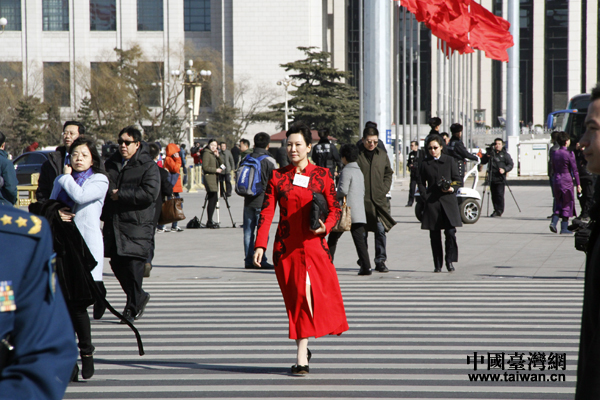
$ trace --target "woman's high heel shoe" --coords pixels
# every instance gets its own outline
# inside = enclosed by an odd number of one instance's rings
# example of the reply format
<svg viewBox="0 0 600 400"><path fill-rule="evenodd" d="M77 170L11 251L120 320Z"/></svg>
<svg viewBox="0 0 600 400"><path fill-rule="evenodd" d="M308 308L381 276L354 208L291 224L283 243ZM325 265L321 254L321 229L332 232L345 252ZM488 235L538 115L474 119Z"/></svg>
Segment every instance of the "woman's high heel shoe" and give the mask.
<svg viewBox="0 0 600 400"><path fill-rule="evenodd" d="M93 355L91 354L87 355L81 354L82 366L82 378L85 379L89 379L94 375L95 369L94 371L94 366Z"/></svg>
<svg viewBox="0 0 600 400"><path fill-rule="evenodd" d="M291 369L291 373L297 375L305 375L309 373L309 366L307 365L292 365Z"/></svg>
<svg viewBox="0 0 600 400"><path fill-rule="evenodd" d="M311 352L307 347L307 360L309 363L312 355Z"/></svg>

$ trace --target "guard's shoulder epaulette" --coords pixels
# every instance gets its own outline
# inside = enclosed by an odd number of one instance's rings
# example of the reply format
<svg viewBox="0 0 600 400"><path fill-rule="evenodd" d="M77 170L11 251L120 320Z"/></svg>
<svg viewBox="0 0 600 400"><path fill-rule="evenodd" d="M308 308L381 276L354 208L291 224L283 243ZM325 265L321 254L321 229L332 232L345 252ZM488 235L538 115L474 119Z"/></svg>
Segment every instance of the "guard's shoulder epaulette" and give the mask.
<svg viewBox="0 0 600 400"><path fill-rule="evenodd" d="M46 223L43 218L22 210L20 210L14 207L0 206L0 232L6 232L28 236L39 237L44 223Z"/></svg>

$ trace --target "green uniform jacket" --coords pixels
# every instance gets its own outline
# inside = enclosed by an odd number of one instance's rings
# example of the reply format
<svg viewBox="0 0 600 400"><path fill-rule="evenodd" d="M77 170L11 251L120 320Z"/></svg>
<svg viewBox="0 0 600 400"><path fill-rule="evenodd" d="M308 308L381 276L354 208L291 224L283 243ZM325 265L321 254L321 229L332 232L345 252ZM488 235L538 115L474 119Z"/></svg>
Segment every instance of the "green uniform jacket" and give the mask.
<svg viewBox="0 0 600 400"><path fill-rule="evenodd" d="M202 151L202 168L204 175L204 182L207 192L218 192L218 185L217 180L218 174L216 170L225 162L220 156L218 159L210 149L206 148Z"/></svg>
<svg viewBox="0 0 600 400"><path fill-rule="evenodd" d="M364 200L367 223L367 230L375 233L378 220L382 223L387 233L396 223L391 214L389 202L386 196L391 187L393 175L393 171L386 153L377 147L370 163L363 150L359 155L357 162L364 176L365 189Z"/></svg>

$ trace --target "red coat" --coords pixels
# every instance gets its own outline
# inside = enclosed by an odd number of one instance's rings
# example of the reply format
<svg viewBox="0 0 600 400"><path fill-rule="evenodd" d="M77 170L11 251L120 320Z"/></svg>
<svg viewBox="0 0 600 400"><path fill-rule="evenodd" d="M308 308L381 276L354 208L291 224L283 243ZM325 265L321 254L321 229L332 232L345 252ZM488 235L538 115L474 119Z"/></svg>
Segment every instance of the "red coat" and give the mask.
<svg viewBox="0 0 600 400"><path fill-rule="evenodd" d="M340 334L348 329L342 296L337 276L325 238L326 234L316 236L310 231L309 224L310 205L312 201L312 192L322 192L329 206L329 214L325 223L327 234L334 227L341 215L333 179L329 170L310 164L306 167L304 174L310 176L308 188L293 185L296 167L291 164L286 167L275 170L266 190L255 244L255 248L267 248L268 237L277 202L280 207L280 220L276 234L273 253L276 274L288 314L290 339L324 336L330 334ZM306 297L306 279L307 271L310 278L312 292L314 317L311 316Z"/></svg>
<svg viewBox="0 0 600 400"><path fill-rule="evenodd" d="M179 146L173 143L167 145L166 152L166 157L164 163L164 168L171 173L175 173L179 174L182 165L182 161L180 157L173 157L174 153L175 154L179 155ZM179 193L183 192L181 174L178 178L176 183L173 188L173 193Z"/></svg>

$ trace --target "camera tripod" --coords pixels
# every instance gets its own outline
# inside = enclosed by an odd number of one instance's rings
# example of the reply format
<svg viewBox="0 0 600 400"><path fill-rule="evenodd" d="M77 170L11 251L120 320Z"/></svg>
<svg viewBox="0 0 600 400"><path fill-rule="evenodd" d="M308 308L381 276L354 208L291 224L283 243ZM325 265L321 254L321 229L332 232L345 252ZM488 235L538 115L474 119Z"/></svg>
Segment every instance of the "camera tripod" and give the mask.
<svg viewBox="0 0 600 400"><path fill-rule="evenodd" d="M491 185L492 170L494 161L494 154L495 150L492 146L487 148L486 153L489 157L489 161L487 167L486 174L483 186L484 187L482 199L485 198L486 188ZM511 189L508 183L504 174L500 174L504 184L508 188L511 195L520 213L521 210ZM487 188L487 214L489 214L490 190Z"/></svg>
<svg viewBox="0 0 600 400"><path fill-rule="evenodd" d="M218 175L217 180L218 190L219 196L224 199L228 210L233 228L236 228L236 224L233 220L229 203L225 192L224 185L222 185L222 181L223 177ZM207 191L205 198L200 219L201 222L208 202L208 193ZM216 211L217 217L217 224L220 224L220 213L219 215L220 205L217 197ZM200 224L205 228L208 226Z"/></svg>

